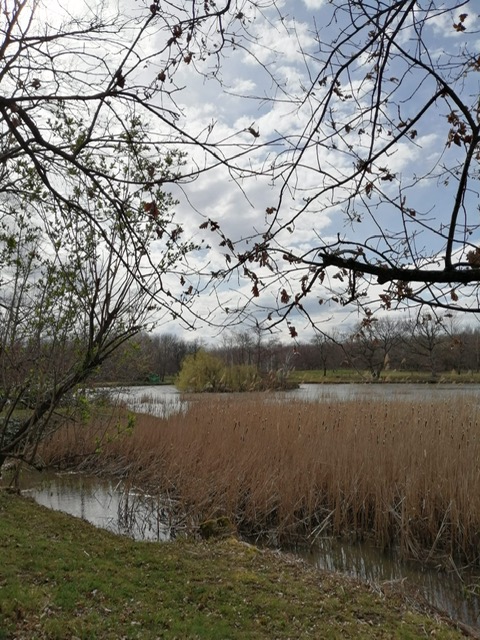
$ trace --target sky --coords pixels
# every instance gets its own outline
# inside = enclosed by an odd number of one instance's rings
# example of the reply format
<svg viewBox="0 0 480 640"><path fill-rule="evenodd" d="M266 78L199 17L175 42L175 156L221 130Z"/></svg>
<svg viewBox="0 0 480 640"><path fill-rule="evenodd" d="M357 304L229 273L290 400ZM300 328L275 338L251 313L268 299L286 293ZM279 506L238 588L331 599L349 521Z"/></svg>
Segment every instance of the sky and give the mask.
<svg viewBox="0 0 480 640"><path fill-rule="evenodd" d="M242 15L232 27L238 32L238 47L225 49L219 70L215 64L216 56L207 56L204 62L195 56L190 64L181 64L165 83L166 91L176 88L172 96L179 116L178 125L194 136L209 131L209 142L218 141L228 154L242 152L238 165L245 170L266 171L267 175L242 179L224 167L213 168L173 192L179 201L176 212L188 235L213 247L191 258L197 269L219 270L228 266L218 238L208 230L199 230L200 224L208 219L217 221L228 238L241 241L264 229L270 220L265 209L278 206L281 163L291 158L291 150L282 138L303 134L308 128L316 98L299 103L319 67L316 58L321 47L339 32L342 22L331 23L331 4L323 0L260 0L255 11L248 1L235 3ZM440 197L437 162L453 164L453 156L461 152L455 147L446 148L444 113L424 123L415 140L399 143L389 161L389 170L406 181L427 171L432 171L419 187L407 191L409 205L428 218L441 215L442 198L450 197L450 187L443 185ZM339 207L324 199L317 202L308 214L296 219L293 234L285 229L280 235L287 245L306 252L318 243L318 237L334 239L339 233L351 238L375 232L373 221L367 219L362 227L346 223ZM351 171L352 158L340 148L335 151L320 145L310 149L304 156L304 167L296 172L289 183L292 188L284 192L280 216L287 221L324 178L320 171L335 177ZM478 51L480 20L470 1L461 10L469 14L467 35L454 30L451 25L457 20L460 9L440 15L428 26L425 36L431 47L431 59L442 60L445 52L457 50L465 40ZM359 318L357 308L334 305L319 305L320 290L305 304L318 325L326 331L351 327ZM428 93L428 86L421 85L410 95L409 88L415 86L415 77L409 78L408 62L399 58L393 68L399 77L405 78L399 93L403 119L412 114ZM251 298L251 284L234 276L218 287L217 294L231 308ZM152 66L138 73L147 75L167 64L166 54L161 53L165 39L164 33L153 31L141 44L143 52L151 55ZM199 296L194 306L199 316L214 318L221 325L226 319L216 313L218 298L210 292ZM190 167L209 165L212 161L201 149L188 147L185 171ZM120 0L120 9L140 18L148 9L148 3L135 0ZM368 82L362 81L360 73L351 81L359 107L367 100ZM255 301L266 307L274 306L279 287L273 287ZM339 103L334 117L341 121L353 117L350 105ZM305 336L312 334L307 322L296 317L295 323ZM218 331L205 325L201 335L214 339ZM346 135L344 143L359 144L358 133ZM398 222L386 212L385 225L393 230ZM471 207L478 207L478 190L469 195ZM390 187L392 197L398 197L398 185L385 184L386 193ZM435 244L435 237L420 236L418 242ZM280 337L288 340L288 327L283 327ZM412 33L407 30L404 36L406 49ZM177 327L173 324L161 329L176 332ZM261 311L255 316L263 320L267 312ZM359 67L368 65L368 60L360 60ZM478 93L477 79L471 90ZM314 36L317 29L320 33L320 41ZM211 40L219 37L211 31ZM70 1L66 7L78 6Z"/></svg>

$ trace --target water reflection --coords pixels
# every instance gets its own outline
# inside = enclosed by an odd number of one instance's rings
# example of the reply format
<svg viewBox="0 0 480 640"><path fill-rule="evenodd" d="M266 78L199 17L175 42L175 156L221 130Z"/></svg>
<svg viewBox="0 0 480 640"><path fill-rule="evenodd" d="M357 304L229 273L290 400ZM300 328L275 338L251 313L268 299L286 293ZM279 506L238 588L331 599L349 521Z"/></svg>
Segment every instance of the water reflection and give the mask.
<svg viewBox="0 0 480 640"><path fill-rule="evenodd" d="M417 563L401 561L395 553L383 552L374 546L366 544L351 544L328 538L317 540L312 548L294 548L295 553L320 569L335 572L340 572L373 584L392 583L402 583L410 590L418 590L428 603L446 612L453 618L475 628L480 628L480 598L470 591L480 580L480 576L463 571L460 576L456 570L448 571L437 571L432 568L425 568Z"/></svg>
<svg viewBox="0 0 480 640"><path fill-rule="evenodd" d="M172 533L178 529L178 522L173 521L172 514L175 510L166 500L162 500L133 491L128 490L120 483L79 474L25 474L22 478L23 493L30 496L39 504L83 519L99 527L104 528L116 534L125 535L140 540L166 541L172 538Z"/></svg>
<svg viewBox="0 0 480 640"><path fill-rule="evenodd" d="M160 385L158 386L146 386L124 387L109 389L108 392L112 394L114 398L126 404L131 411L152 415L159 417L167 417L175 413L186 411L188 404L174 386L170 385Z"/></svg>
<svg viewBox="0 0 480 640"><path fill-rule="evenodd" d="M433 400L446 400L451 397L461 395L480 397L480 385L474 384L430 384L408 383L375 383L371 384L361 383L349 383L347 384L303 384L297 389L288 392L288 397L314 402L337 401L374 400L386 401L403 399L428 401Z"/></svg>
<svg viewBox="0 0 480 640"><path fill-rule="evenodd" d="M299 388L285 392L254 392L268 399L283 401L296 400L311 402L338 402L362 400L378 400L382 401L405 400L420 400L425 401L444 400L461 395L480 399L480 384L452 384L378 383L374 384L358 383L347 384L302 384ZM198 395L180 394L174 386L168 385L154 386L127 387L110 390L119 399L125 402L132 411L165 417L175 412L186 411L189 402L198 399ZM248 400L252 394L240 394L222 393L207 396L227 400L233 396L242 400Z"/></svg>
<svg viewBox="0 0 480 640"><path fill-rule="evenodd" d="M74 515L118 534L127 535L138 540L166 541L174 538L182 524L177 504L133 491L127 491L122 484L95 477L88 477L78 474L25 474L22 478L25 493L33 497L39 504ZM462 578L455 572L442 572L423 568L417 564L402 561L392 553L383 553L373 546L362 544L348 544L328 538L318 538L313 547L288 549L323 570L343 573L374 584L389 582L404 582L420 591L428 602L452 617L474 628L480 628L480 598L468 591L472 586L479 583L479 577L462 571Z"/></svg>

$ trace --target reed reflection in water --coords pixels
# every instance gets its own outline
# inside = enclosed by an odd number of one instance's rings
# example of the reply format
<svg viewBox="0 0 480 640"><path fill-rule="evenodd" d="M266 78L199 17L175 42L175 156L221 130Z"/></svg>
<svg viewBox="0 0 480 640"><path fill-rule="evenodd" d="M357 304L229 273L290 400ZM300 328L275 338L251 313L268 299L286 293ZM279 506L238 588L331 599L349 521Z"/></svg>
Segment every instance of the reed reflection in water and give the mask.
<svg viewBox="0 0 480 640"><path fill-rule="evenodd" d="M127 491L121 483L79 474L24 474L22 481L23 486L29 486L24 492L46 507L62 511L83 519L117 534L126 535L138 540L169 541L184 530L184 523L177 504L133 491ZM361 543L351 544L333 539L319 537L310 548L299 547L283 549L297 555L322 570L342 573L362 580L376 586L391 582L403 583L410 591L418 591L427 602L457 620L480 630L480 598L471 590L472 585L479 582L478 576L463 572L461 578L456 571L437 571L431 568L423 568L417 563L401 561L394 553L382 552L374 546Z"/></svg>
<svg viewBox="0 0 480 640"><path fill-rule="evenodd" d="M104 528L116 534L129 536L137 540L167 541L175 537L181 526L179 520L173 518L174 506L171 502L128 489L120 482L115 482L92 476L85 476L81 474L29 474L23 476L22 481L23 493L30 496L38 503L51 509L61 511L83 519L98 527Z"/></svg>
<svg viewBox="0 0 480 640"><path fill-rule="evenodd" d="M458 572L457 568L452 566L452 570L437 570L433 567L422 567L419 563L402 560L393 552L387 551L383 552L374 546L366 543L357 543L353 544L330 538L321 538L316 540L314 545L310 548L297 547L293 549L294 553L322 570L342 573L374 585L394 584L407 589L409 593L417 592L431 605L447 613L450 617L474 628L480 628L480 599L473 589L479 582L479 576L466 571Z"/></svg>

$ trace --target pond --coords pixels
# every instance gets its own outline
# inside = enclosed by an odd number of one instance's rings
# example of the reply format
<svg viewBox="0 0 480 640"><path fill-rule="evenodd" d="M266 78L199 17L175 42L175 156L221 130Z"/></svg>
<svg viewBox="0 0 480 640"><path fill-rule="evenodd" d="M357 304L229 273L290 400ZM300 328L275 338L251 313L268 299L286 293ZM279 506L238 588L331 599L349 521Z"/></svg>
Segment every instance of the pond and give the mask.
<svg viewBox="0 0 480 640"><path fill-rule="evenodd" d="M22 479L23 491L44 506L71 514L118 534L127 535L138 540L145 540L167 542L182 532L183 524L180 518L173 518L171 514L179 512L171 503L133 490L128 490L119 482L76 474L44 474L25 474ZM407 583L408 587L416 589L431 604L455 619L480 630L480 598L474 593L472 585L479 582L479 577L467 572L460 573L452 566L452 571L441 571L402 561L393 552L383 552L367 544L349 544L329 538L320 538L309 548L289 548L283 550L294 553L321 569L343 573L377 585L388 582Z"/></svg>
<svg viewBox="0 0 480 640"><path fill-rule="evenodd" d="M119 534L127 535L137 539L166 542L187 529L181 519L179 506L125 487L121 483L73 474L58 475L26 478L24 488L36 501L50 508L62 510ZM480 629L480 598L474 591L480 583L480 578L453 566L451 571L440 571L401 561L392 553L384 553L373 547L359 544L351 545L327 538L320 538L309 548L287 549L322 569L344 573L375 584L390 582L404 582L420 591L431 604L471 627ZM389 401L401 398L413 401L443 399L464 396L475 402L480 398L480 385L428 384L334 384L330 385L302 385L297 390L262 394L267 401L287 401L293 399L309 402L339 402L366 399ZM205 400L205 396L183 396L171 385L122 388L113 390L133 411L163 416L186 410L188 403ZM232 394L215 394L220 398L228 398Z"/></svg>
<svg viewBox="0 0 480 640"><path fill-rule="evenodd" d="M187 407L187 402L174 386L170 385L159 385L157 386L139 386L110 388L106 390L121 402L125 402L132 411L139 413L144 413L161 417L165 417L175 412L184 411ZM96 391L104 392L104 388Z"/></svg>
<svg viewBox="0 0 480 640"><path fill-rule="evenodd" d="M380 550L369 544L351 544L329 538L318 540L311 549L300 548L294 549L298 555L320 569L329 571L338 572L354 577L373 585L381 585L385 583L404 585L411 591L418 592L429 604L446 613L454 620L458 620L476 629L480 629L480 598L478 594L479 575L464 571L460 573L453 565L451 570L439 570L423 567L418 563L401 560L394 552Z"/></svg>
<svg viewBox="0 0 480 640"><path fill-rule="evenodd" d="M289 392L294 397L314 402L319 401L347 401L360 399L365 400L387 400L402 399L421 400L435 400L461 396L477 396L480 400L480 385L476 384L429 384L407 383L351 383L349 384L302 384L299 389Z"/></svg>
<svg viewBox="0 0 480 640"><path fill-rule="evenodd" d="M385 401L399 399L424 400L433 400L459 396L476 397L480 400L480 385L476 384L459 385L453 384L444 384L362 383L351 383L347 384L302 384L299 388L285 392L263 392L264 397L279 400L300 400L310 402L324 402L353 401L361 399L381 400ZM189 395L181 395L173 385L160 385L158 386L147 386L125 387L111 390L119 400L124 401L132 411L161 416L165 416L177 411L184 411L189 401ZM212 394L216 397L227 399L233 395L243 396L247 394ZM199 396L192 395L190 401Z"/></svg>

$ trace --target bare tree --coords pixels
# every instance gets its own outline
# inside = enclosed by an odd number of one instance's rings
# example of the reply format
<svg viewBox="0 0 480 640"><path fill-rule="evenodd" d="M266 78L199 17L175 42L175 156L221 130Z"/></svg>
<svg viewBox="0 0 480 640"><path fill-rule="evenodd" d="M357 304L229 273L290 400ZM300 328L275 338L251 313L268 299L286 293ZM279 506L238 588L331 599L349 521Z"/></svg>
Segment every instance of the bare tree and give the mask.
<svg viewBox="0 0 480 640"><path fill-rule="evenodd" d="M480 371L480 332L477 327L467 326L460 334L462 357L462 368L472 371Z"/></svg>
<svg viewBox="0 0 480 640"><path fill-rule="evenodd" d="M400 323L387 317L381 318L377 318L370 315L365 318L358 326L353 335L354 349L357 360L360 359L367 367L373 378L378 379L385 368L388 368L391 353L400 342L401 338Z"/></svg>
<svg viewBox="0 0 480 640"><path fill-rule="evenodd" d="M141 332L128 340L111 355L97 370L91 380L96 384L109 383L125 385L150 382L155 380L155 374L154 355L152 347L152 338L149 333Z"/></svg>
<svg viewBox="0 0 480 640"><path fill-rule="evenodd" d="M3 0L0 27L0 309L0 466L7 457L33 461L38 441L61 422L60 405L108 357L133 336L166 315L193 326L185 311L197 290L198 266L190 271L187 257L196 244L184 239L184 230L172 213L173 201L166 191L169 184L186 184L203 171L224 164L235 170L233 146L209 142L209 131L191 132L179 123L182 111L176 103L176 70L230 45L234 29L243 30L243 20L230 1L219 7L210 2L190 2L166 9L156 0L137 9L127 6L115 9L113 3L54 3L37 0ZM185 166L185 149L192 146L203 151L206 160Z"/></svg>
<svg viewBox="0 0 480 640"><path fill-rule="evenodd" d="M117 190L115 197L122 205L124 220L128 221L128 227L116 217L102 193L85 193L81 174L71 173L69 180L79 206L96 218L101 228L72 213L70 206L42 197L43 187L38 176L27 167L19 168L20 180L29 181L29 193L3 194L0 201L0 466L8 457L33 463L38 443L66 420L68 402L80 384L85 382L107 358L137 333L149 329L158 309L158 277L169 273L190 248L177 238L172 244L171 233L159 246L158 223L167 228L175 224L172 210L175 201L157 186L154 190L157 208L155 220L145 219L142 194L130 187L144 163L153 161L145 153L141 140L136 144L136 133L131 130L132 142L130 154L110 158L110 169L123 175L126 183L123 191ZM152 242L162 253L158 269L151 269ZM104 160L91 158L90 165L97 168Z"/></svg>
<svg viewBox="0 0 480 640"><path fill-rule="evenodd" d="M469 368L466 359L466 334L461 328L460 319L457 315L450 313L443 314L442 322L446 336L443 346L443 369L454 369L459 375L463 368Z"/></svg>
<svg viewBox="0 0 480 640"><path fill-rule="evenodd" d="M275 292L279 308L270 320L281 321L298 311L310 317L311 309L306 303L307 296L346 305L353 302L373 309L377 305L386 309L407 304L480 312L480 230L478 220L478 193L480 125L478 36L475 4L467 0L367 2L333 0L322 5L308 32L315 43L306 43L305 30L297 30L297 48L303 55L304 66L300 82L268 96L272 102L291 103L290 131L280 135L281 151L271 164L278 197L272 192L261 232L250 237L250 244L233 251L243 274L251 281L252 301L267 309L263 292ZM304 240L310 229L311 241ZM228 268L218 275L228 276Z"/></svg>
<svg viewBox="0 0 480 640"><path fill-rule="evenodd" d="M256 363L257 344L256 339L258 337L252 330L245 330L241 331L238 331L231 334L233 342L232 347L235 354L235 364L247 365L251 365Z"/></svg>
<svg viewBox="0 0 480 640"><path fill-rule="evenodd" d="M209 168L226 165L236 175L250 173L234 159L243 155L235 141L228 143L212 136L212 131L190 131L189 121L175 99L181 88L176 83L177 70L193 66L201 73L207 73L200 64L210 57L208 72L214 75L220 63L222 49L235 47L236 33L245 33L246 21L239 5L252 3L188 1L160 7L159 0L135 8L108 3L70 3L68 9L38 0L3 0L0 29L1 90L0 103L0 193L30 192L31 188L21 169L25 166L42 181L42 195L101 230L102 226L95 215L78 200L68 178L73 174L79 177L83 191L102 195L111 212L129 228L122 201L118 196L127 183L141 193L145 203L145 216L155 219L158 205L151 190L169 183L187 183ZM178 147L200 149L204 156L203 165L196 159L183 170L164 172L154 163L144 163L134 177L119 175L109 161L114 156L131 154L132 132L144 134L143 143L153 159L162 156L170 165ZM181 233L181 229L166 230L158 220L158 234ZM258 10L272 1L254 3ZM92 165L92 157L103 160Z"/></svg>
<svg viewBox="0 0 480 640"><path fill-rule="evenodd" d="M125 186L125 177L111 169L109 158L129 152L132 130L142 132L152 159L161 155L178 167L168 173L146 162L129 186L141 192L146 216L155 221L158 204L151 189L172 182L185 185L207 170L221 168L242 187L245 178L270 178L269 203L251 234L229 239L218 222L207 217L201 224L205 231L218 233L227 268L213 270L220 289L233 271L251 281L251 299L266 308L272 305L259 299L266 288L276 293L278 321L297 311L310 315L305 299L310 295L344 305L352 302L373 307L375 301L387 309L407 302L479 312L480 247L477 194L479 127L477 35L471 1L423 2L400 0L391 3L332 0L321 7L321 23L313 17L304 30L297 29L282 4L273 0L208 2L198 1L161 5L159 1L113 11L109 4L81 4L74 14L58 7L49 13L40 1L5 0L0 35L1 73L0 194L22 193L49 199L102 232L103 222L77 198L69 178L73 174L80 178L82 192L100 194L111 214L135 237L118 194ZM256 126L240 127L236 133L216 134L215 122L196 130L180 100L185 68L217 80L219 92L226 84L222 71L225 50L247 56L269 80L261 94L244 96L271 105L290 105L290 128L263 140ZM281 67L282 48L278 47L276 68L258 55L262 31L274 22L300 53L303 63L298 82L286 83L274 70ZM159 279L158 300L167 301L170 309L195 295L203 285L196 273L178 275L179 293ZM177 164L174 149L195 150L195 157L182 170ZM181 224L167 229L157 221L157 233L176 241L182 232ZM33 193L25 169L41 177L41 193ZM435 185L426 201L421 196L426 185ZM300 241L305 230L310 230L310 242ZM103 163L91 164L91 157L103 158ZM433 136L444 143L429 146ZM237 304L228 313L243 313Z"/></svg>
<svg viewBox="0 0 480 640"><path fill-rule="evenodd" d="M337 331L334 328L330 333L317 331L314 337L311 341L312 345L314 348L315 355L321 362L324 377L326 377L328 365L333 361L334 348L339 346L339 336Z"/></svg>
<svg viewBox="0 0 480 640"><path fill-rule="evenodd" d="M195 344L190 344L177 336L166 332L165 334L157 335L152 338L151 348L153 352L154 360L154 367L153 371L158 375L161 381L164 381L167 375L174 375L178 374L181 368L182 362L189 353L194 353L200 347Z"/></svg>
<svg viewBox="0 0 480 640"><path fill-rule="evenodd" d="M376 304L388 309L407 303L474 312L480 311L480 228L478 222L478 169L480 130L478 75L480 69L472 1L398 0L388 3L332 0L322 6L322 24L313 19L305 32L283 16L273 0L246 0L158 2L113 10L109 3L80 3L72 10L32 0L3 0L0 28L0 263L2 324L1 455L31 456L38 434L44 433L62 398L120 344L145 326L149 312L168 315L192 326L196 319L185 312L210 277L218 284L216 303L236 318L243 317L244 305L227 305L221 291L230 276L248 282L250 301L269 310L269 323L289 321L292 337L297 334L292 317L297 311L313 318L307 297L317 296L318 303L361 304L368 320ZM221 224L205 215L200 226L212 238L217 234L226 267L189 265L190 251L205 244L185 238L184 226L167 212L172 204L166 192L172 183L183 188L207 171L221 169L243 190L245 179L269 179L268 202L256 224L237 237L228 237ZM179 99L187 68L214 79L222 90L224 51L245 54L270 81L260 95L246 96L266 104L287 106L286 128L264 140L255 125L240 125L237 132L218 133L214 122L196 129ZM304 65L298 83L286 84L258 53L263 28L272 24L273 14L279 31L295 41ZM19 422L15 411L21 404L31 413ZM432 136L443 144L431 146Z"/></svg>
<svg viewBox="0 0 480 640"><path fill-rule="evenodd" d="M426 312L411 320L406 323L406 332L409 337L409 345L414 354L424 360L429 368L432 378L436 377L438 367L437 362L439 349L445 342L448 336L445 327L445 318Z"/></svg>

